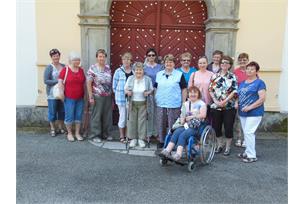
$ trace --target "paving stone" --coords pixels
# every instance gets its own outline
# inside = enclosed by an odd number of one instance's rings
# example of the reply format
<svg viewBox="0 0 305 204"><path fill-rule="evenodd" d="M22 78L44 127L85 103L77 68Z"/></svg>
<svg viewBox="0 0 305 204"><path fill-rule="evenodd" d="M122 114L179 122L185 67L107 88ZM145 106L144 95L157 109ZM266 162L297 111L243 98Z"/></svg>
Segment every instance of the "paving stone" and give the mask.
<svg viewBox="0 0 305 204"><path fill-rule="evenodd" d="M113 152L122 153L126 154L128 152L125 150L112 150Z"/></svg>
<svg viewBox="0 0 305 204"><path fill-rule="evenodd" d="M90 140L88 140L88 142L98 147L102 147L104 144L104 142L98 143L94 142Z"/></svg>
<svg viewBox="0 0 305 204"><path fill-rule="evenodd" d="M103 148L109 149L120 150L124 150L126 149L126 145L119 142L105 142L103 146Z"/></svg>
<svg viewBox="0 0 305 204"><path fill-rule="evenodd" d="M146 156L155 157L156 155L155 156L155 151L149 151L135 150L129 150L129 154L131 155Z"/></svg>

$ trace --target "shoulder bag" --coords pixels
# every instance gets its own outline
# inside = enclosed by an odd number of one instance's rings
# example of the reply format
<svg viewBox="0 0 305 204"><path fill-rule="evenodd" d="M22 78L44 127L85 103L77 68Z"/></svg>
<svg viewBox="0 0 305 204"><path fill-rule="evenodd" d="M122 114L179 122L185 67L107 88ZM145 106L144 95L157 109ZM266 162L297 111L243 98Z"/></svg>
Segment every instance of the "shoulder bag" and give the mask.
<svg viewBox="0 0 305 204"><path fill-rule="evenodd" d="M62 89L60 88L58 83L55 85L54 86L52 92L55 99L65 100L64 99L64 89ZM66 67L66 70L64 79L63 83L64 85L68 74L68 69L70 68ZM54 65L52 65L53 67L54 70Z"/></svg>

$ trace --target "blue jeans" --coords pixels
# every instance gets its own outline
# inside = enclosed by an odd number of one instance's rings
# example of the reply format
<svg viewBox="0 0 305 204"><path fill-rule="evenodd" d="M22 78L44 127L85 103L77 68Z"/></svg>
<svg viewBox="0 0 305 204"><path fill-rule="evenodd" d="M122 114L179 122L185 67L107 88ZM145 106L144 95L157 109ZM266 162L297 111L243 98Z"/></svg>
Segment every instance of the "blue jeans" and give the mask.
<svg viewBox="0 0 305 204"><path fill-rule="evenodd" d="M65 110L65 118L64 123L68 125L72 124L73 122L76 123L81 123L82 119L83 112L84 100L83 99L79 99L77 100L69 98L65 98L64 100Z"/></svg>
<svg viewBox="0 0 305 204"><path fill-rule="evenodd" d="M48 99L48 118L49 122L55 122L57 120L64 120L65 114L64 105L62 101L61 100L53 99Z"/></svg>
<svg viewBox="0 0 305 204"><path fill-rule="evenodd" d="M201 133L206 126L206 123L202 122L199 128L193 129L195 128L191 128L185 129L184 127L180 127L176 129L173 133L172 137L171 138L171 142L175 143L177 146L181 146L185 147L186 146L188 141L191 136L198 137L199 129Z"/></svg>

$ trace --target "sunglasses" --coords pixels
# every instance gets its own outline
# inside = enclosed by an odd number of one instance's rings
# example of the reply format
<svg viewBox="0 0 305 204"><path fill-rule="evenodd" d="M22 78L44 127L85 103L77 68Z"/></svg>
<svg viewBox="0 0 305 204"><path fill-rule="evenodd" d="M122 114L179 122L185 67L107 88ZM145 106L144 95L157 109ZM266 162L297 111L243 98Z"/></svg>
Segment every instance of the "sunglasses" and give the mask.
<svg viewBox="0 0 305 204"><path fill-rule="evenodd" d="M228 61L222 61L221 64L230 64L230 62Z"/></svg>
<svg viewBox="0 0 305 204"><path fill-rule="evenodd" d="M146 56L150 57L155 57L157 55L152 54L150 54Z"/></svg>

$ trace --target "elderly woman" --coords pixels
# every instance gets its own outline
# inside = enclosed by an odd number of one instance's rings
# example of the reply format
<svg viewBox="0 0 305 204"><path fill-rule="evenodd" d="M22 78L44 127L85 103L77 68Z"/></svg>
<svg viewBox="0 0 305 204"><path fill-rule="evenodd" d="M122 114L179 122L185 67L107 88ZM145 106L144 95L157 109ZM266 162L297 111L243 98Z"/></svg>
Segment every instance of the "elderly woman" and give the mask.
<svg viewBox="0 0 305 204"><path fill-rule="evenodd" d="M147 62L144 67L144 74L151 78L152 84L154 84L156 79L156 74L160 71L162 70L162 66L156 62L157 57L157 53L154 48L149 48L146 53L147 58ZM154 94L152 94L146 99L148 99L147 110L148 114L147 127L147 137L153 136L157 136L157 132L156 117L156 107Z"/></svg>
<svg viewBox="0 0 305 204"><path fill-rule="evenodd" d="M246 67L246 71L247 79L241 83L238 89L238 108L240 119L241 124L244 134L246 146L245 152L238 155L238 157L242 158L243 162L249 163L257 161L256 155L255 144L255 132L259 125L261 121L264 114L264 103L266 96L266 86L263 80L259 79L257 76L260 66L255 62L250 62Z"/></svg>
<svg viewBox="0 0 305 204"><path fill-rule="evenodd" d="M127 137L131 140L130 147L134 147L138 144L141 148L144 148L146 144L145 144L144 140L146 136L147 132L147 96L153 93L153 88L152 83L150 77L144 75L143 64L140 62L136 62L134 65L134 69L135 75L129 77L124 87L126 95L129 97L128 104L127 132Z"/></svg>
<svg viewBox="0 0 305 204"><path fill-rule="evenodd" d="M205 103L201 99L201 95L200 91L197 87L193 86L188 89L189 93L189 100L182 105L180 118L178 118L174 126L178 126L178 128L174 130L171 140L166 148L161 152L164 156L169 157L172 150L177 144L177 150L173 157L176 161L180 159L182 155L183 149L187 144L188 139L192 136L199 136L198 132L200 128L204 127L204 119L206 118L207 108ZM198 121L198 125L196 126L189 125L194 119Z"/></svg>
<svg viewBox="0 0 305 204"><path fill-rule="evenodd" d="M192 74L190 78L189 85L189 87L194 86L198 87L202 95L202 100L208 105L210 105L212 101L211 97L208 90L211 78L213 76L213 72L207 70L208 62L208 61L207 57L203 56L204 57L200 57L198 61L198 66L199 70L193 73Z"/></svg>
<svg viewBox="0 0 305 204"><path fill-rule="evenodd" d="M75 141L72 131L72 124L75 123L75 136L78 141L82 141L83 137L80 134L80 130L83 112L84 100L83 101L84 93L84 85L86 80L85 75L83 70L80 66L80 61L81 59L79 54L75 52L71 52L69 56L69 64L60 72L59 79L59 83L62 89L64 89L65 99L64 98L65 114L65 120L64 122L66 126L68 132L67 139L72 142ZM62 82L66 77L65 83Z"/></svg>
<svg viewBox="0 0 305 204"><path fill-rule="evenodd" d="M56 133L65 134L64 125L64 105L62 101L63 100L57 99L53 96L53 92L54 84L55 86L58 82L58 78L59 74L65 65L60 63L60 56L61 54L58 49L53 49L49 52L50 58L51 56L52 62L47 66L46 67L44 73L44 82L46 85L46 89L48 105L48 118L50 125L50 133L52 137L56 136ZM55 121L58 121L58 131L56 132Z"/></svg>
<svg viewBox="0 0 305 204"><path fill-rule="evenodd" d="M182 66L179 68L177 70L182 72L187 83L188 84L189 84L189 80L192 73L197 71L197 69L193 67L190 66L192 58L192 57L191 53L187 52L186 52L180 55L180 62Z"/></svg>
<svg viewBox="0 0 305 204"><path fill-rule="evenodd" d="M157 121L159 140L158 148L162 148L164 144L164 136L166 133L166 126L168 123L168 127L172 127L174 123L180 114L180 110L182 103L186 100L187 90L187 84L184 77L182 73L174 69L175 65L174 58L173 54L169 54L164 57L165 65L165 69L157 73L156 80L154 86L156 89L156 93L155 98L157 106Z"/></svg>
<svg viewBox="0 0 305 204"><path fill-rule="evenodd" d="M222 128L223 123L224 125L226 141L224 155L227 156L230 154L230 149L233 136L233 127L236 113L235 104L237 93L237 80L234 74L229 71L233 65L233 61L231 57L227 56L223 56L221 60L221 67L220 71L212 76L211 81L209 88L210 94L213 100L213 102L210 107L211 108L212 126L215 130L217 139L217 146L216 153L220 153L223 148L221 144Z"/></svg>
<svg viewBox="0 0 305 204"><path fill-rule="evenodd" d="M238 57L238 62L239 66L234 69L234 74L235 74L237 78L238 85L239 87L241 83L247 79L246 70L246 65L248 64L249 60L249 55L246 53L240 53ZM245 142L241 140L243 139L242 134L239 117L237 115L235 122L235 129L237 133L236 138L237 138L236 141L235 145L238 147L245 147Z"/></svg>
<svg viewBox="0 0 305 204"><path fill-rule="evenodd" d="M213 62L208 65L207 70L211 71L211 72L215 73L219 72L220 68L220 61L223 55L223 52L218 50L215 50L212 55L212 58Z"/></svg>
<svg viewBox="0 0 305 204"><path fill-rule="evenodd" d="M123 142L125 141L126 133L126 98L124 89L126 81L127 81L128 77L132 76L133 72L131 66L132 55L128 52L127 52L122 55L122 66L116 69L113 78L112 88L115 95L115 102L118 107L119 111L119 119L118 124L120 135L120 141Z"/></svg>
<svg viewBox="0 0 305 204"><path fill-rule="evenodd" d="M95 142L100 143L103 136L108 140L112 140L110 133L110 129L112 125L112 102L111 98L112 88L112 79L110 66L106 64L107 52L103 49L98 49L96 55L97 63L90 66L90 67L87 73L88 77L87 78L87 87L89 98L89 102L92 108L91 112L90 127L90 138Z"/></svg>

